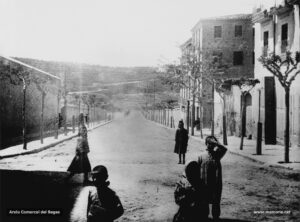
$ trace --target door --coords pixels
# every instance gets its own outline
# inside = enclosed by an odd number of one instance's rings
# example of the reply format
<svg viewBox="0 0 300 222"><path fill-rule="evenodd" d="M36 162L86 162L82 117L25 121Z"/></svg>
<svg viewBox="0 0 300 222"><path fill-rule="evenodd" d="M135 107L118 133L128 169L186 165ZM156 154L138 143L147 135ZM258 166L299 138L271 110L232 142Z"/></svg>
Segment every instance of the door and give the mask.
<svg viewBox="0 0 300 222"><path fill-rule="evenodd" d="M276 120L276 96L275 81L274 77L265 77L265 122L264 126L265 138L265 144L276 144L276 131L277 127Z"/></svg>

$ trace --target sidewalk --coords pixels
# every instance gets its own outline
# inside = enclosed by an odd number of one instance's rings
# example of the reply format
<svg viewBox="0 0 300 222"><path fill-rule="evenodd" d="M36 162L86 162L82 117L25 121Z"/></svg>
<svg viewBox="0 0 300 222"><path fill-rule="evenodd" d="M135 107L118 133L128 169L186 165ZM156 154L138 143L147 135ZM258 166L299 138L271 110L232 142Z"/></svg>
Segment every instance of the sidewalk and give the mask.
<svg viewBox="0 0 300 222"><path fill-rule="evenodd" d="M262 155L256 155L256 140L255 138L251 140L244 138L244 143L243 150L240 150L240 142L241 138L234 136L228 136L227 141L228 139L228 146L227 144L228 151L232 153L270 167L276 167L289 169L294 170L300 170L300 147L294 146L290 148L290 163L281 163L284 159L284 145L265 145L263 140L262 143ZM195 135L191 137L204 142L204 139L200 139L200 131L195 130ZM210 129L203 129L203 137L210 135ZM223 135L216 135L216 136L221 144L223 140Z"/></svg>
<svg viewBox="0 0 300 222"><path fill-rule="evenodd" d="M27 150L23 150L23 144L18 145L14 146L1 150L0 151L0 159L12 157L21 155L25 155L39 152L47 149L57 145L58 144L71 139L77 136L78 132L78 129L76 128L74 133L72 132L72 128L69 132L68 130L68 135L60 134L56 140L53 136L51 137L44 138L44 141L42 145L40 141L41 140L37 140L33 141L27 143ZM100 123L90 127L88 127L88 131L90 131L94 129L107 124L111 122L112 121L101 121Z"/></svg>
<svg viewBox="0 0 300 222"><path fill-rule="evenodd" d="M255 162L262 164L269 167L274 167L287 169L300 171L300 147L294 146L290 147L290 151L289 155L291 163L278 163L284 160L284 145L265 145L263 140L262 143L262 155L256 155L256 139L250 140L244 137L244 143L243 150L240 150L240 137L232 136L227 136L228 143L227 147L229 152L243 157ZM211 134L210 129L203 129L203 140L200 136L200 131L197 131L195 127L194 133L194 137L190 135L190 139L191 138L204 142L205 137ZM221 144L223 140L223 135L215 135L217 138ZM172 129L168 127L159 123L155 122L157 124L164 127ZM191 134L191 127L188 132Z"/></svg>

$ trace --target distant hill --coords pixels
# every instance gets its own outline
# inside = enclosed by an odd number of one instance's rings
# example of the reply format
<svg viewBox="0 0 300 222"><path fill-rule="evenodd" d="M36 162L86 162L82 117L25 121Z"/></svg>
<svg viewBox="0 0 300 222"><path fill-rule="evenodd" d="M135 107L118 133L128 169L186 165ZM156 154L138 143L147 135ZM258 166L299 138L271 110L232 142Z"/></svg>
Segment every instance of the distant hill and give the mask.
<svg viewBox="0 0 300 222"><path fill-rule="evenodd" d="M111 67L107 66L93 65L81 63L62 62L52 61L48 61L26 58L14 58L16 59L33 66L48 72L54 75L58 76L63 77L65 72L67 74L68 90L91 90L99 88L103 84L118 82L130 81L150 79L154 78L156 75L156 67Z"/></svg>

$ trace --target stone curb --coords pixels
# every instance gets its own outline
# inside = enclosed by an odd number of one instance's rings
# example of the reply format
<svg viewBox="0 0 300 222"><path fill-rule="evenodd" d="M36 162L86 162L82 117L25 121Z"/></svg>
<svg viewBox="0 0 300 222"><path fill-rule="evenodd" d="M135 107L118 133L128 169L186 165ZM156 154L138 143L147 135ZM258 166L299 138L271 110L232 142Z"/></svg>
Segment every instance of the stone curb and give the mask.
<svg viewBox="0 0 300 222"><path fill-rule="evenodd" d="M229 149L228 148L228 152L235 155L242 157L256 163L263 165L264 167L277 168L288 170L299 171L300 173L300 170L295 169L287 166L283 166L275 163L267 163L263 161L259 160L256 159L249 156L245 154L241 154L237 152L233 151ZM147 120L161 127L172 130L176 130L176 128L170 128L161 124L145 118ZM199 138L194 136L189 135L189 137L195 140L201 141L204 142L204 139Z"/></svg>
<svg viewBox="0 0 300 222"><path fill-rule="evenodd" d="M30 154L37 153L50 148L64 142L72 139L76 137L77 136L76 134L71 136L67 138L65 138L63 139L52 143L41 147L36 149L31 150L17 153L13 154L11 154L0 156L0 160L5 158L9 158L22 155L26 155ZM100 124L97 126L93 128L88 129L88 131L94 130L95 129L99 127L107 124L112 122L112 120L104 123Z"/></svg>

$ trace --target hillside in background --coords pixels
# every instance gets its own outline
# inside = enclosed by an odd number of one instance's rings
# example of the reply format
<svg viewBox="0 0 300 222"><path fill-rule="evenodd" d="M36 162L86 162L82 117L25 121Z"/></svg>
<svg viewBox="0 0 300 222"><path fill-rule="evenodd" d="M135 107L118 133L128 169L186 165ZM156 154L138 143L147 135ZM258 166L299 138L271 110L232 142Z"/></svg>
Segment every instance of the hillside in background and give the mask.
<svg viewBox="0 0 300 222"><path fill-rule="evenodd" d="M74 91L81 90L94 90L100 88L102 84L130 81L150 79L154 78L157 75L155 67L111 67L98 65L94 65L79 63L48 61L26 58L14 58L23 62L48 72L54 75L63 77L65 72L68 84L68 90Z"/></svg>

